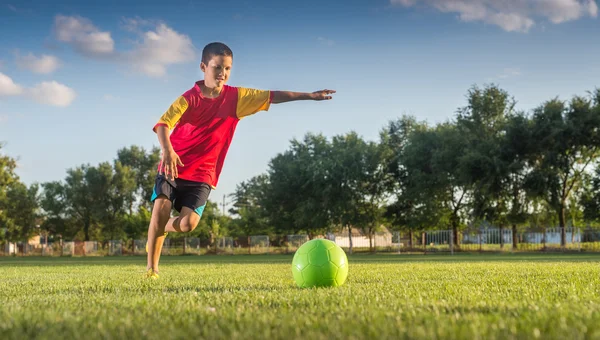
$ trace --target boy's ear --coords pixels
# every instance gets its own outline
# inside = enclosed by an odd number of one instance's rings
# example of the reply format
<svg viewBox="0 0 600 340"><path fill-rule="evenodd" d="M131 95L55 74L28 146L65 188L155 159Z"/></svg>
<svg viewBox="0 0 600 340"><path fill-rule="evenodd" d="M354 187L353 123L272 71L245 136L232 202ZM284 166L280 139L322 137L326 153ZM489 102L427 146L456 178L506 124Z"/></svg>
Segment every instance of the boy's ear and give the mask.
<svg viewBox="0 0 600 340"><path fill-rule="evenodd" d="M205 72L206 68L206 64L205 66L204 62L201 62L200 67L201 71L204 72Z"/></svg>

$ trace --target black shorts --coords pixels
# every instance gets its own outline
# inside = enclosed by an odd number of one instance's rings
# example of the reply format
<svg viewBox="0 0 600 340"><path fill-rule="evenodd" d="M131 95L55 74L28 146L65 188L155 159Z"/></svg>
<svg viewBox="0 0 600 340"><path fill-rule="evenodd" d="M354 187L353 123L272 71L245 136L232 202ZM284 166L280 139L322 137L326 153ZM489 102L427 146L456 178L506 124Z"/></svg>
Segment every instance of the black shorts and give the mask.
<svg viewBox="0 0 600 340"><path fill-rule="evenodd" d="M173 203L173 207L180 213L183 206L191 209L201 216L208 200L209 195L211 191L211 187L208 183L190 181L177 178L173 181L163 175L159 174L156 178L151 201L152 203L159 195L164 195Z"/></svg>

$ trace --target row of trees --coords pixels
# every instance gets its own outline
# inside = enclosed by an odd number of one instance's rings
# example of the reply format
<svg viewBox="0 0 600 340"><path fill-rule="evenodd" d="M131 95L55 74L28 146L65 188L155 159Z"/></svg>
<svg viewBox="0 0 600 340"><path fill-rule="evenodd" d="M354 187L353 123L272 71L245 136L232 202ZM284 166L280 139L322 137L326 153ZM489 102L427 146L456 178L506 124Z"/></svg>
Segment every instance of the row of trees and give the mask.
<svg viewBox="0 0 600 340"><path fill-rule="evenodd" d="M16 161L4 155L0 160L0 228L4 228L4 233L0 233L0 241L14 242L28 240L32 235L40 234L50 238L50 242L58 238L69 240L89 240L140 239L146 236L151 214L151 204L149 200L152 193L157 164L160 156L158 147L148 151L136 146L118 150L116 159L112 163L104 162L96 166L84 165L68 170L64 180L32 185L28 187L19 180L15 172ZM222 219L229 219L218 215L216 204L209 202L196 237L204 232L210 236L219 232L218 227Z"/></svg>
<svg viewBox="0 0 600 340"><path fill-rule="evenodd" d="M596 168L600 149L600 90L585 96L575 96L568 103L553 98L528 113L516 111L514 99L505 91L493 85L482 88L474 87L467 93L467 105L458 109L452 120L434 126L405 115L383 127L378 143L363 140L354 132L328 139L321 135L309 134L302 140L293 140L288 150L272 159L267 173L239 184L234 195L238 208L234 212L264 229L269 225L277 232L303 232L317 234L332 228L360 228L369 236L382 224L411 232L436 228L454 230L454 244L459 245L458 230L486 221L500 228L512 227L515 237L520 226L538 227L557 226L564 227L560 243L566 244L565 226L597 221L600 203L600 170Z"/></svg>
<svg viewBox="0 0 600 340"><path fill-rule="evenodd" d="M485 221L501 228L517 228L525 226L577 225L598 220L600 201L600 170L597 165L600 148L600 90L564 102L557 99L546 101L529 113L515 111L515 100L504 90L491 85L483 88L474 87L468 91L466 106L459 108L451 120L433 125L406 115L390 122L381 130L379 141L366 141L354 132L327 138L323 135L310 133L299 140L292 140L288 149L271 159L267 172L239 184L232 195L234 203L230 216L220 215L217 203L209 202L200 226L193 232L196 236L211 240L223 235L280 234L306 233L312 236L330 231L360 229L370 237L382 225L410 232L436 228L453 228L457 246L459 230ZM24 240L36 233L67 239L96 240L144 238L147 229L151 210L150 201L160 149L145 150L136 146L118 150L115 161L69 169L64 180L25 186L15 173L16 161L6 156L0 157L0 227L5 230L0 235L6 242ZM562 243L567 243L563 232Z"/></svg>

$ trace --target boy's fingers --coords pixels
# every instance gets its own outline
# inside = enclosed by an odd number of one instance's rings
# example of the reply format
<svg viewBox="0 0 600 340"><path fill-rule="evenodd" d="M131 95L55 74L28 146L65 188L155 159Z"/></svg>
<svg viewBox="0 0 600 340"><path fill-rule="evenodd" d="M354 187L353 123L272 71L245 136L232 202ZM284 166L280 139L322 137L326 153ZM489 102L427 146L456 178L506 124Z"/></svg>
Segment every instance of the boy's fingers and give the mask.
<svg viewBox="0 0 600 340"><path fill-rule="evenodd" d="M177 165L175 162L173 165L173 174L174 178L177 178L178 176L178 172Z"/></svg>

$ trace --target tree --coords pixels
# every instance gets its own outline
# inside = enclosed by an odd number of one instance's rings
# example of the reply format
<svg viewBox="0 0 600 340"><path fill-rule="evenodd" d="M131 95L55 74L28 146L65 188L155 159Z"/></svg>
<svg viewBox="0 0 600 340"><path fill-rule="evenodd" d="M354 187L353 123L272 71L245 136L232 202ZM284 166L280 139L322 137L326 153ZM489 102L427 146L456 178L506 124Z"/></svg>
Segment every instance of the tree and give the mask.
<svg viewBox="0 0 600 340"><path fill-rule="evenodd" d="M126 212L129 210L136 186L135 179L132 175L131 167L124 166L118 161L116 161L113 168L110 163L106 162L100 164L96 167L91 167L87 170L87 174L86 178L89 190L89 194L96 198L93 202L93 218L101 226L106 237L111 240L115 239L117 235L123 233L123 225Z"/></svg>
<svg viewBox="0 0 600 340"><path fill-rule="evenodd" d="M7 242L27 241L38 232L37 226L39 213L38 194L39 186L33 183L29 188L21 182L15 172L16 166L16 160L8 156L0 155L0 226L2 226L2 232L0 235L0 241ZM0 144L0 149L4 145Z"/></svg>
<svg viewBox="0 0 600 340"><path fill-rule="evenodd" d="M385 152L384 148L379 149L375 143L366 143L356 132L351 132L344 135L334 136L331 143L330 156L325 164L328 173L327 180L324 186L324 192L328 198L325 205L331 213L331 221L338 226L348 229L351 253L353 248L352 239L352 228L356 227L366 230L370 239L381 221L383 202L386 187L383 180L386 173L382 167L382 160Z"/></svg>
<svg viewBox="0 0 600 340"><path fill-rule="evenodd" d="M234 199L233 206L229 211L229 212L235 215L239 215L239 210L243 207L257 209L261 209L261 203L269 190L269 178L265 173L254 177L246 181L243 181L237 185L235 191L229 196Z"/></svg>
<svg viewBox="0 0 600 340"><path fill-rule="evenodd" d="M30 238L40 231L37 228L39 212L38 193L39 187L37 184L33 184L29 187L19 181L13 183L7 188L5 210L6 208L7 236L7 240L10 242L24 241L26 244Z"/></svg>
<svg viewBox="0 0 600 340"><path fill-rule="evenodd" d="M96 166L84 165L68 170L64 182L51 182L42 184L44 191L41 202L46 218L42 225L45 230L72 238L80 231L84 240L90 240L92 236L96 238L101 237L103 232L105 238L113 239L119 237L124 233L135 238L141 236L141 229L148 228L150 204L145 203L141 193L149 198L151 193L156 172L155 167L158 157L158 149L153 149L152 153L147 154L143 148L134 147L119 150L117 159L112 165L106 161ZM134 216L135 211L141 216Z"/></svg>
<svg viewBox="0 0 600 340"><path fill-rule="evenodd" d="M332 212L329 207L332 194L326 190L333 175L328 165L331 160L329 143L323 135L307 134L302 141L292 140L290 148L283 153L278 155L271 160L268 171L268 190L263 190L263 195L260 200L260 204L268 214L267 218L277 232L299 233L304 231L310 237L323 232L329 227Z"/></svg>
<svg viewBox="0 0 600 340"><path fill-rule="evenodd" d="M270 192L270 185L268 175L262 174L241 183L237 185L234 193L229 196L234 199L233 207L228 211L237 217L233 220L230 231L237 236L248 236L254 233L264 234L270 232L269 221L269 211L265 209L265 205L269 206L272 195ZM278 229L275 227L275 232L286 232L288 229ZM277 226L286 226L278 221ZM271 205L275 207L275 202Z"/></svg>
<svg viewBox="0 0 600 340"><path fill-rule="evenodd" d="M459 110L456 124L465 141L465 149L463 154L460 158L460 170L466 176L465 180L472 189L470 206L472 222L488 221L499 226L501 236L500 241L501 247L504 247L503 229L509 223L509 212L512 203L517 205L519 201L511 201L511 193L518 194L514 179L518 177L523 168L523 163L516 153L508 153L507 150L516 151L511 144L516 141L506 139L507 122L514 113L515 102L505 91L491 84L482 89L474 87L468 91L468 104Z"/></svg>
<svg viewBox="0 0 600 340"><path fill-rule="evenodd" d="M425 226L434 224L427 217L434 217L426 208L435 206L431 199L427 205L419 204L419 195L411 196L419 192L410 189L415 176L408 176L409 171L406 166L406 150L410 143L413 133L427 131L427 122L417 122L415 118L410 116L403 116L397 120L391 121L380 133L380 145L382 149L382 166L385 173L383 180L386 190L394 199L385 209L384 216L396 229L403 229L409 231L409 247L413 247L413 232L421 229Z"/></svg>
<svg viewBox="0 0 600 340"><path fill-rule="evenodd" d="M597 165L591 176L587 178L583 185L583 189L580 194L580 198L581 204L583 211L584 219L588 221L595 222L600 221L600 166Z"/></svg>
<svg viewBox="0 0 600 340"><path fill-rule="evenodd" d="M561 247L566 246L566 234L567 204L575 188L581 184L584 172L598 157L600 149L600 95L600 88L589 98L575 96L568 105L564 102L554 99L546 102L534 110L533 119L533 139L537 141L534 152L535 156L533 171L529 174L526 184L528 189L535 195L545 200L550 208L556 213L558 223L561 229Z"/></svg>
<svg viewBox="0 0 600 340"><path fill-rule="evenodd" d="M507 165L507 177L505 177L501 190L509 197L508 208L506 218L512 227L512 237L513 249L517 249L518 245L517 234L517 225L525 223L528 217L529 199L528 193L526 189L526 181L528 173L531 171L530 158L536 141L532 138L531 120L522 113L516 113L508 116L504 135L500 142L500 157L503 163Z"/></svg>
<svg viewBox="0 0 600 340"><path fill-rule="evenodd" d="M386 182L388 175L383 161L385 157L386 149L380 144L373 142L367 142L364 151L365 152L362 184L361 189L362 193L359 211L362 213L364 223L361 223L361 228L366 232L369 237L371 250L373 248L373 237L378 230L384 219L385 203L389 198Z"/></svg>
<svg viewBox="0 0 600 340"><path fill-rule="evenodd" d="M123 230L128 238L131 240L131 250L135 249L135 240L139 239L145 235L148 229L151 217L151 212L144 205L138 206L138 211L134 214L128 214L124 216L123 221Z"/></svg>
<svg viewBox="0 0 600 340"><path fill-rule="evenodd" d="M131 168L131 176L135 179L136 187L134 196L134 200L130 201L128 210L130 215L134 213L136 203L143 205L148 209L151 209L150 198L152 194L156 175L157 175L157 166L160 159L160 149L155 147L148 151L141 147L133 145L128 148L122 148L117 151L117 158L114 162Z"/></svg>
<svg viewBox="0 0 600 340"><path fill-rule="evenodd" d="M0 241L5 241L4 239L6 236L8 223L10 223L7 214L7 208L8 203L7 198L7 191L12 185L18 181L18 177L14 171L16 167L16 162L13 158L0 154L0 226L2 226L2 231L0 234ZM3 146L0 142L0 151Z"/></svg>
<svg viewBox="0 0 600 340"><path fill-rule="evenodd" d="M72 238L75 234L75 224L71 218L68 209L68 203L66 200L66 194L64 185L60 182L55 181L42 184L42 193L40 199L40 205L44 219L40 228L50 234L59 235L62 239L63 237Z"/></svg>
<svg viewBox="0 0 600 340"><path fill-rule="evenodd" d="M90 177L93 177L93 172L90 165L83 165L73 169L67 170L67 176L65 180L65 202L67 206L68 213L73 219L76 224L82 228L83 233L84 241L89 241L91 228L94 226L94 217L97 216L96 205L96 200L101 199L101 197L91 195L93 191L90 184Z"/></svg>
<svg viewBox="0 0 600 340"><path fill-rule="evenodd" d="M464 217L464 210L468 202L468 195L472 190L470 178L461 171L461 160L467 146L459 129L453 124L447 122L430 129L415 131L411 136L410 141L405 149L403 158L407 176L406 197L411 198L410 203L413 208L421 211L422 221L419 217L415 222L424 223L421 227L435 227L446 221L449 227L453 230L454 244L458 246L458 231Z"/></svg>

